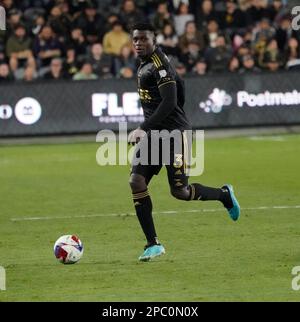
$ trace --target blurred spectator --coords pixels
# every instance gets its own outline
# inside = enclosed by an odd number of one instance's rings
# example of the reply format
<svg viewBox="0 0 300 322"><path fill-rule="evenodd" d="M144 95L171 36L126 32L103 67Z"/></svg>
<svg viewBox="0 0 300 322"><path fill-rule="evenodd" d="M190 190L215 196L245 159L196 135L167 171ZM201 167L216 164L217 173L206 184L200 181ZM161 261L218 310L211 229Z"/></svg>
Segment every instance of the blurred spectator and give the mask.
<svg viewBox="0 0 300 322"><path fill-rule="evenodd" d="M98 7L99 3L99 1L101 1L101 3L106 3L104 2L110 1L113 7L115 4L113 3L119 0L72 0L67 0L69 3L71 7L72 13L73 11L73 16L75 19L79 16L80 16L82 12L86 9L86 7L90 5L95 7L96 8ZM58 0L54 0L56 1Z"/></svg>
<svg viewBox="0 0 300 322"><path fill-rule="evenodd" d="M207 64L205 60L203 59L201 59L197 61L192 70L192 74L191 75L197 76L201 76L206 75L207 71Z"/></svg>
<svg viewBox="0 0 300 322"><path fill-rule="evenodd" d="M186 68L184 64L179 62L179 64L178 62L175 66L175 69L179 76L182 77L186 76L187 72Z"/></svg>
<svg viewBox="0 0 300 322"><path fill-rule="evenodd" d="M1 63L0 64L0 83L10 81L14 80L13 79L13 77L11 73L10 72L8 64L7 64L3 62Z"/></svg>
<svg viewBox="0 0 300 322"><path fill-rule="evenodd" d="M31 17L36 15L37 14L45 13L45 11L48 12L53 4L54 1L50 0L23 0L18 2L21 4L19 5L21 10L24 11L27 16Z"/></svg>
<svg viewBox="0 0 300 322"><path fill-rule="evenodd" d="M263 67L262 59L266 49L269 40L273 38L275 34L275 30L270 24L269 19L265 18L258 23L256 28L253 31L253 46L255 53L256 57L258 57L258 59L260 67Z"/></svg>
<svg viewBox="0 0 300 322"><path fill-rule="evenodd" d="M209 21L208 22L207 27L204 35L205 43L208 47L215 48L216 46L216 42L218 35L219 31L219 27L218 22L214 19Z"/></svg>
<svg viewBox="0 0 300 322"><path fill-rule="evenodd" d="M260 21L259 21L257 25L253 31L253 35L254 43L256 44L262 42L267 41L274 37L275 33L275 29L272 26L269 19L268 18L264 18Z"/></svg>
<svg viewBox="0 0 300 322"><path fill-rule="evenodd" d="M6 57L4 51L3 53L4 48L2 49L0 45L0 63L1 63L5 62L6 64Z"/></svg>
<svg viewBox="0 0 300 322"><path fill-rule="evenodd" d="M46 25L42 29L39 35L35 40L34 47L34 52L36 57L37 57L39 64L39 66L44 67L49 66L52 59L56 57L60 57L62 53L62 44L59 42L50 26Z"/></svg>
<svg viewBox="0 0 300 322"><path fill-rule="evenodd" d="M78 66L87 61L91 64L95 75L102 78L115 77L131 78L135 75L136 67L133 62L135 58L131 54L129 29L134 21L151 21L156 29L158 43L182 75L189 74L217 73L225 71L247 73L256 72L258 68L275 71L283 67L289 70L299 68L299 50L300 32L292 29L290 11L291 6L297 5L297 1L275 0L137 0L2 0L1 5L5 7L7 14L7 31L0 31L0 60L3 75L7 72L6 63L10 64L9 75L13 72L13 79L18 80L24 78L28 81L34 80L38 74L40 78L52 76L58 79L63 75L72 78L76 74L84 78L92 78L88 65L83 67L83 73L78 72ZM62 72L56 74L54 63L60 64L56 58L60 58L63 62ZM19 32L15 30L21 23L28 34L23 36L23 29ZM225 37L225 46L220 46L220 31ZM124 30L120 24L125 23ZM2 82L8 77L4 76Z"/></svg>
<svg viewBox="0 0 300 322"><path fill-rule="evenodd" d="M232 55L232 51L226 43L225 36L223 35L219 35L216 41L216 47L214 48L208 48L205 53L205 57L211 71L216 72L222 72L226 71L230 61Z"/></svg>
<svg viewBox="0 0 300 322"><path fill-rule="evenodd" d="M73 76L73 80L94 80L98 79L98 77L97 75L93 73L92 65L88 62L84 62L79 72L77 73Z"/></svg>
<svg viewBox="0 0 300 322"><path fill-rule="evenodd" d="M57 5L61 8L62 14L66 14L70 15L74 20L74 15L75 11L73 7L74 1L64 0L55 0Z"/></svg>
<svg viewBox="0 0 300 322"><path fill-rule="evenodd" d="M179 47L182 53L184 54L188 52L188 46L190 42L197 42L199 46L199 50L203 50L204 46L204 38L202 33L196 29L196 26L194 21L190 21L186 23L185 30L184 34L179 38Z"/></svg>
<svg viewBox="0 0 300 322"><path fill-rule="evenodd" d="M69 21L73 22L75 18L75 16L72 11L72 4L67 0L62 0L59 2L59 6L61 10L63 17L66 17Z"/></svg>
<svg viewBox="0 0 300 322"><path fill-rule="evenodd" d="M84 31L86 37L87 43L91 44L98 41L102 41L102 40L104 33L103 27L105 23L104 18L98 13L97 12L96 6L94 4L90 3L91 4L87 4L84 10L80 15L74 22L75 26L79 28Z"/></svg>
<svg viewBox="0 0 300 322"><path fill-rule="evenodd" d="M244 55L242 59L242 64L241 68L239 72L242 74L249 73L257 73L261 71L258 67L255 66L255 62L254 58L250 55Z"/></svg>
<svg viewBox="0 0 300 322"><path fill-rule="evenodd" d="M142 21L146 20L144 15L140 10L136 8L135 2L132 0L124 0L121 10L120 15L121 21L125 22L125 27L126 31L130 31L131 26L135 24L137 20L138 21Z"/></svg>
<svg viewBox="0 0 300 322"><path fill-rule="evenodd" d="M28 66L35 68L35 60L31 48L32 43L30 38L26 35L26 31L24 25L19 25L15 27L14 34L8 40L6 46L6 53L9 60L9 64L12 72L15 72L21 64L21 67Z"/></svg>
<svg viewBox="0 0 300 322"><path fill-rule="evenodd" d="M177 12L174 18L174 24L177 35L180 36L185 32L185 27L187 23L187 22L192 21L196 20L195 19L194 15L189 13L189 8L187 4L182 2L179 5Z"/></svg>
<svg viewBox="0 0 300 322"><path fill-rule="evenodd" d="M238 0L239 6L242 11L247 11L247 9L249 9L251 5L251 0Z"/></svg>
<svg viewBox="0 0 300 322"><path fill-rule="evenodd" d="M219 17L217 13L214 9L214 4L212 0L203 0L199 5L199 6L196 10L196 22L198 30L205 30L209 21L214 20L218 21Z"/></svg>
<svg viewBox="0 0 300 322"><path fill-rule="evenodd" d="M288 42L288 40L292 37L296 37L299 41L300 37L300 34L293 30L291 25L291 21L289 16L285 16L280 20L278 29L276 31L276 38L278 45L279 49L282 51L284 50Z"/></svg>
<svg viewBox="0 0 300 322"><path fill-rule="evenodd" d="M187 72L190 72L193 68L197 61L199 61L202 57L202 53L200 50L200 49L199 45L197 41L191 41L188 45L187 53L182 56L181 60L185 65L187 69Z"/></svg>
<svg viewBox="0 0 300 322"><path fill-rule="evenodd" d="M36 69L30 66L27 66L24 71L23 80L27 82L31 82L37 79L38 75L37 74Z"/></svg>
<svg viewBox="0 0 300 322"><path fill-rule="evenodd" d="M253 46L252 45L252 40L253 42L252 35L252 31L248 29L248 31L247 29L243 35L243 44L249 47Z"/></svg>
<svg viewBox="0 0 300 322"><path fill-rule="evenodd" d="M247 15L249 20L248 23L254 25L255 25L256 22L260 21L264 18L267 18L268 16L267 4L267 0L252 0L251 3L251 5L247 11Z"/></svg>
<svg viewBox="0 0 300 322"><path fill-rule="evenodd" d="M12 0L2 0L1 3L1 5L5 8L6 12L9 12L14 6L14 1Z"/></svg>
<svg viewBox="0 0 300 322"><path fill-rule="evenodd" d="M226 11L223 18L222 26L229 31L232 32L236 31L241 28L245 28L247 24L246 17L246 16L238 7L235 1L236 0L227 0L226 3Z"/></svg>
<svg viewBox="0 0 300 322"><path fill-rule="evenodd" d="M63 13L61 8L62 7L57 5L52 8L50 12L50 16L48 18L48 22L49 24L52 28L54 32L58 37L58 38L62 43L67 38L69 30L70 30L72 21L72 17L66 12Z"/></svg>
<svg viewBox="0 0 300 322"><path fill-rule="evenodd" d="M7 17L7 34L10 34L15 30L16 26L22 23L22 13L21 11L16 9L13 9L9 11Z"/></svg>
<svg viewBox="0 0 300 322"><path fill-rule="evenodd" d="M31 31L33 35L34 36L38 35L43 27L46 23L46 21L43 15L38 15L35 19L34 23L31 29Z"/></svg>
<svg viewBox="0 0 300 322"><path fill-rule="evenodd" d="M87 47L88 45L82 31L83 30L78 27L75 27L71 32L71 38L68 43L68 47L70 47L74 48L76 55L78 60L82 60L85 59L87 52Z"/></svg>
<svg viewBox="0 0 300 322"><path fill-rule="evenodd" d="M105 25L104 30L104 34L108 32L112 29L113 24L117 21L120 21L120 17L116 14L115 13L111 13L107 16Z"/></svg>
<svg viewBox="0 0 300 322"><path fill-rule="evenodd" d="M168 55L177 56L177 58L180 54L180 52L177 46L178 42L178 37L172 24L168 23L164 26L164 27L161 33L158 34L156 38L157 43L161 46L163 51Z"/></svg>
<svg viewBox="0 0 300 322"><path fill-rule="evenodd" d="M276 71L282 66L283 62L282 56L279 51L276 39L271 39L268 43L265 51L263 56L263 60L261 64L264 67L268 70L273 72Z"/></svg>
<svg viewBox="0 0 300 322"><path fill-rule="evenodd" d="M135 75L132 69L133 68L127 67L123 67L120 69L119 76L121 78L125 78L129 79L134 77Z"/></svg>
<svg viewBox="0 0 300 322"><path fill-rule="evenodd" d="M194 1L192 0L171 0L169 1L171 8L172 6L172 10L177 11L181 4L183 3L187 5L188 7L191 1L192 2Z"/></svg>
<svg viewBox="0 0 300 322"><path fill-rule="evenodd" d="M120 55L121 49L124 45L129 44L130 44L130 37L128 33L124 31L123 27L121 22L117 21L115 22L114 22L112 26L112 30L105 34L103 40L103 44L104 52L107 54L112 54L117 56Z"/></svg>
<svg viewBox="0 0 300 322"><path fill-rule="evenodd" d="M68 47L66 51L66 59L63 65L63 67L65 74L67 78L73 78L73 77L78 71L78 62L77 62L75 49L72 47Z"/></svg>
<svg viewBox="0 0 300 322"><path fill-rule="evenodd" d="M236 53L236 56L239 61L240 64L242 64L243 58L244 56L251 55L252 53L250 47L245 44L243 44L243 45L239 47Z"/></svg>
<svg viewBox="0 0 300 322"><path fill-rule="evenodd" d="M288 42L287 49L286 47L285 54L285 58L286 68L289 69L300 69L300 46L299 41L295 38L290 38Z"/></svg>
<svg viewBox="0 0 300 322"><path fill-rule="evenodd" d="M269 18L270 20L276 22L274 23L278 23L279 20L281 20L282 16L286 15L288 13L286 8L283 3L282 0L272 0L268 10L269 12Z"/></svg>
<svg viewBox="0 0 300 322"><path fill-rule="evenodd" d="M92 66L93 72L97 75L104 78L109 78L113 76L112 73L112 59L111 55L103 53L103 48L101 43L96 43L91 46L91 48L90 55L88 60Z"/></svg>
<svg viewBox="0 0 300 322"><path fill-rule="evenodd" d="M233 56L230 60L228 68L229 72L233 73L238 72L240 67L240 63L239 59L235 56Z"/></svg>
<svg viewBox="0 0 300 322"><path fill-rule="evenodd" d="M50 69L50 71L46 73L45 72L44 79L50 80L54 80L65 79L66 77L66 75L64 73L62 61L60 58L55 58L51 60Z"/></svg>
<svg viewBox="0 0 300 322"><path fill-rule="evenodd" d="M136 73L137 67L137 63L136 59L132 50L132 47L128 45L124 45L121 49L121 52L119 56L114 58L114 72L117 77L131 78ZM128 70L129 68L132 72L131 74L129 70ZM128 76L131 75L132 73L132 76Z"/></svg>
<svg viewBox="0 0 300 322"><path fill-rule="evenodd" d="M235 34L234 36L233 34L232 41L232 47L234 52L236 52L239 47L244 44L244 40L241 34Z"/></svg>
<svg viewBox="0 0 300 322"><path fill-rule="evenodd" d="M161 32L162 31L165 24L169 23L173 24L173 17L171 13L169 11L167 2L163 1L165 2L160 2L157 7L157 9L152 19L152 23L155 29L159 32Z"/></svg>

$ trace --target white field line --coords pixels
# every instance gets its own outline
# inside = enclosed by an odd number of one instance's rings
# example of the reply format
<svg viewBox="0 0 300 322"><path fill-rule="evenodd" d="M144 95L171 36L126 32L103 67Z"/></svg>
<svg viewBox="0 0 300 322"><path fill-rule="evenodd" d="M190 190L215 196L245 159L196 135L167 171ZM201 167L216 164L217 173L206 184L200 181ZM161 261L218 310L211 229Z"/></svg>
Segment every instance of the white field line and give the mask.
<svg viewBox="0 0 300 322"><path fill-rule="evenodd" d="M281 136L252 136L248 138L249 140L258 141L272 141L283 142L287 140Z"/></svg>
<svg viewBox="0 0 300 322"><path fill-rule="evenodd" d="M103 213L87 215L63 216L54 216L36 217L10 218L10 220L14 222L21 221L29 221L50 220L65 219L84 218L107 217L118 217L135 216L135 213L131 212L127 213L115 213L105 214ZM224 211L224 207L221 207L217 209L201 209L181 210L177 210L161 211L153 212L153 214L167 214L190 213L196 213L213 212L217 212ZM290 209L300 209L300 205L293 206L271 206L249 207L241 208L242 211L254 211L267 210Z"/></svg>

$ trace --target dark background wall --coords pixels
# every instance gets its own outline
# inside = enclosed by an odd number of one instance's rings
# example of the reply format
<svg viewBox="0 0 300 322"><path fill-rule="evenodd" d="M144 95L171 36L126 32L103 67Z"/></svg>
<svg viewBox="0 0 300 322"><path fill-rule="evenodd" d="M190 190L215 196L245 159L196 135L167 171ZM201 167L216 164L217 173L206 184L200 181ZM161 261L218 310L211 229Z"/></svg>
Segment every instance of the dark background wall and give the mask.
<svg viewBox="0 0 300 322"><path fill-rule="evenodd" d="M0 137L15 136L80 133L87 133L96 132L101 129L118 129L118 122L127 120L129 129L137 127L142 119L141 111L136 107L140 105L136 91L136 84L134 80L114 80L46 82L41 83L0 85ZM185 108L194 128L214 128L255 126L300 124L300 73L289 73L272 74L208 76L186 79L186 101Z"/></svg>

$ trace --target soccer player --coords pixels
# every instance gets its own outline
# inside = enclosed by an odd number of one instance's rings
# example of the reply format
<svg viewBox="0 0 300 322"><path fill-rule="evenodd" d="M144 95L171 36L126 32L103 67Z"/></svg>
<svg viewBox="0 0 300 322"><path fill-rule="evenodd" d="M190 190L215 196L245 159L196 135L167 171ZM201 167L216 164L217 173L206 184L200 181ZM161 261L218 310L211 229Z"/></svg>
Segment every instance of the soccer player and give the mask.
<svg viewBox="0 0 300 322"><path fill-rule="evenodd" d="M138 71L138 90L145 118L144 122L135 130L129 134L129 143L137 144L136 152L138 148L154 131L166 130L170 131L177 130L182 132L191 128L183 109L184 101L184 85L166 56L156 44L155 30L149 23L138 23L132 27L132 35L133 45L141 62ZM182 200L219 200L227 210L231 218L235 221L240 217L240 207L234 193L231 185L225 185L221 188L212 188L196 183L188 184L188 177L185 170L184 153L174 155L176 146L170 144L170 164L166 165L171 194L176 198ZM164 254L165 250L158 240L152 215L152 202L148 190L148 184L153 176L158 174L163 164L146 164L141 163L132 165L130 181L134 204L137 216L147 241L144 251L139 258L140 261L148 261L153 258ZM151 147L151 138L149 144Z"/></svg>

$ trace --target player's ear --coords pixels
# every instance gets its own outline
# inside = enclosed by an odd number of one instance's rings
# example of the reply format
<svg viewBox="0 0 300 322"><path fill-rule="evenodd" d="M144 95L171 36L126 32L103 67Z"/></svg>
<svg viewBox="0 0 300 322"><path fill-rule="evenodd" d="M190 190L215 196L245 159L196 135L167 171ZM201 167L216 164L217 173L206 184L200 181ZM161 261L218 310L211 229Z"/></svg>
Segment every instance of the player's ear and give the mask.
<svg viewBox="0 0 300 322"><path fill-rule="evenodd" d="M156 45L156 36L154 34L153 39L153 44Z"/></svg>
<svg viewBox="0 0 300 322"><path fill-rule="evenodd" d="M153 44L156 45L156 36L157 35L153 34Z"/></svg>

